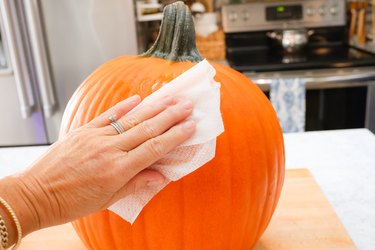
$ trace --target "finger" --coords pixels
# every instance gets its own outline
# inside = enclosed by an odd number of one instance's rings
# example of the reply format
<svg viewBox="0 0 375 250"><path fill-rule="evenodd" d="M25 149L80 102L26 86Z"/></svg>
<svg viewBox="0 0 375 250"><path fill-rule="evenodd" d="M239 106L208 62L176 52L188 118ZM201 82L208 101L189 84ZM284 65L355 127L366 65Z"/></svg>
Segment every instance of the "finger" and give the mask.
<svg viewBox="0 0 375 250"><path fill-rule="evenodd" d="M118 120L117 123L126 131L136 126L146 120L151 118L168 108L168 106L172 105L176 103L176 99L172 97L166 97L161 100L156 101L128 115L125 115ZM106 135L118 135L117 131L111 126L107 126L103 128L105 136Z"/></svg>
<svg viewBox="0 0 375 250"><path fill-rule="evenodd" d="M144 170L143 170L137 174L129 181L113 196L113 200L110 202L113 203L122 198L139 190L146 188L155 187L163 184L166 180L164 176L160 173L158 171L146 169Z"/></svg>
<svg viewBox="0 0 375 250"><path fill-rule="evenodd" d="M134 169L135 172L140 171L145 168L151 165L192 136L195 130L195 121L189 120L181 123L173 127L166 132L161 135L148 140L136 148L128 152L126 159Z"/></svg>
<svg viewBox="0 0 375 250"><path fill-rule="evenodd" d="M97 128L105 126L109 124L110 122L109 117L113 115L116 115L116 117L122 117L140 103L141 99L139 95L135 95L133 96L128 98L118 103L114 106L103 113L94 119L89 123L86 125L92 126Z"/></svg>
<svg viewBox="0 0 375 250"><path fill-rule="evenodd" d="M169 107L165 110L150 119L144 121L127 131L128 132L120 135L121 136L116 137L114 143L121 149L127 152L135 148L150 139L156 137L160 135L175 125L186 119L191 114L193 110L193 106L192 102L188 100L184 100L179 102L175 105Z"/></svg>

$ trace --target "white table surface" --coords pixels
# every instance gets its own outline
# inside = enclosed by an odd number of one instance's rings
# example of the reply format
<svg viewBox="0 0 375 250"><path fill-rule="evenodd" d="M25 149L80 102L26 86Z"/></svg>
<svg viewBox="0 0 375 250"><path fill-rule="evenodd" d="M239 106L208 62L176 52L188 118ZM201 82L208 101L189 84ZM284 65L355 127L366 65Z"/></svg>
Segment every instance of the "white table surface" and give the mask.
<svg viewBox="0 0 375 250"><path fill-rule="evenodd" d="M354 129L352 130L345 130L325 131L285 134L286 165L287 169L298 168L308 168L312 173L325 194L333 206L337 214L358 248L362 250L371 250L375 249L375 136L369 131L365 129ZM47 146L38 146L34 147L26 147L0 148L0 177L20 171L26 167L46 150Z"/></svg>

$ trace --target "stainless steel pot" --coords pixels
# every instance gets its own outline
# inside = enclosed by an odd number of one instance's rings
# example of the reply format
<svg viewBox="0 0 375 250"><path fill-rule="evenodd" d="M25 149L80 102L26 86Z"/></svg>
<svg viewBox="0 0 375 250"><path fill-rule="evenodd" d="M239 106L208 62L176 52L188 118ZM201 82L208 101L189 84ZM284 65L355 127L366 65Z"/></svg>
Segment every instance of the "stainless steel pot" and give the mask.
<svg viewBox="0 0 375 250"><path fill-rule="evenodd" d="M287 52L292 53L298 52L304 48L308 42L310 36L314 34L314 30L308 30L304 28L298 28L294 29L288 29L270 32L267 33L267 36L272 39L277 40L279 43Z"/></svg>

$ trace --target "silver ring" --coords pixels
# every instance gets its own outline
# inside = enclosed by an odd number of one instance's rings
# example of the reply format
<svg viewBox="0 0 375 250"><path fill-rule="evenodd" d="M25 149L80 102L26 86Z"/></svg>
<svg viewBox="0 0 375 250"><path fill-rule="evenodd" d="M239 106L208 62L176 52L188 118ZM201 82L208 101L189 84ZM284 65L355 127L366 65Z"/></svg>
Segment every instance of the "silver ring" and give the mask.
<svg viewBox="0 0 375 250"><path fill-rule="evenodd" d="M110 125L116 130L118 134L121 134L125 132L125 129L118 123L116 119L116 115L113 115L109 117L109 121L110 119L111 121Z"/></svg>

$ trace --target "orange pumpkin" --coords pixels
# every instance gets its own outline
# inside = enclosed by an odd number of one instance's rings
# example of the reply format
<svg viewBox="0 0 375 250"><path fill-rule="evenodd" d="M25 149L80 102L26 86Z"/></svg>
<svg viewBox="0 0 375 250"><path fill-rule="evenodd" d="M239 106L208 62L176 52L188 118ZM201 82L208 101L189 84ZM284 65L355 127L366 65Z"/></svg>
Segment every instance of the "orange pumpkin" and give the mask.
<svg viewBox="0 0 375 250"><path fill-rule="evenodd" d="M196 171L178 181L171 183L150 201L132 225L108 210L101 211L73 222L74 227L82 240L89 249L172 249L250 249L260 237L268 225L279 198L284 177L284 150L282 133L273 109L263 92L245 76L226 66L213 64L217 72L215 80L221 83L221 110L225 128L225 132L218 137L217 144L216 157ZM138 94L143 98L190 68L202 58L195 46L195 34L192 17L187 7L181 1L166 7L159 37L152 48L141 56L126 56L115 59L101 66L86 79L74 94L66 110L62 124L61 135L81 126L120 101L131 95Z"/></svg>

